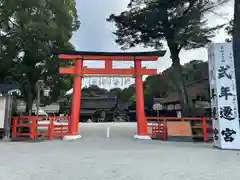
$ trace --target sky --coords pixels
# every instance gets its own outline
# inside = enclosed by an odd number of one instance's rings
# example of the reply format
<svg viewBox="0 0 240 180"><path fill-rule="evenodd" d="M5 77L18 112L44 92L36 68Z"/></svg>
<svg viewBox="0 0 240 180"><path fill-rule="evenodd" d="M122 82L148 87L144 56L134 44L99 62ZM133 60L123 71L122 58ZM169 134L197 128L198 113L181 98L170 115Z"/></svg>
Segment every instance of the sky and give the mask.
<svg viewBox="0 0 240 180"><path fill-rule="evenodd" d="M81 21L81 26L77 32L75 32L71 40L71 41L77 50L88 51L120 52L122 51L119 46L115 42L115 37L112 33L115 29L114 25L106 21L110 14L115 13L120 13L126 9L129 0L76 0L77 4L77 9L80 21ZM210 14L207 18L208 18L208 25L213 26L219 24L226 23L232 18L233 14L233 2L231 1L223 7L219 8L217 12L221 14L221 16L219 15ZM207 49L205 48L195 50L187 51L181 51L180 55L181 63L183 64L195 59L207 61ZM151 68L157 68L159 73L160 72L171 66L170 54L167 47L163 48L168 51L165 56L161 58L156 62L143 63L143 67L144 66ZM213 40L214 43L220 42L224 42L226 37L224 30L218 32ZM89 67L103 67L103 62L90 61L92 62L84 62ZM133 66L133 63L114 62L114 67L128 67ZM150 48L137 47L127 51L145 51L154 50ZM92 78L88 78L84 80L84 86L92 83L97 80ZM107 85L102 85L99 81L98 85L105 87Z"/></svg>

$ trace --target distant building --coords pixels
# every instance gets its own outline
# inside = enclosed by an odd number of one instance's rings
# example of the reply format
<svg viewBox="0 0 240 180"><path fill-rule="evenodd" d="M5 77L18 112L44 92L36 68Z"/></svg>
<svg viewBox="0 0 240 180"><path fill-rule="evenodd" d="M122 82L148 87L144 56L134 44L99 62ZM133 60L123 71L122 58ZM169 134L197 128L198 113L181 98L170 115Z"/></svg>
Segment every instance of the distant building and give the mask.
<svg viewBox="0 0 240 180"><path fill-rule="evenodd" d="M208 78L204 78L203 80L199 80L194 82L192 82L186 85L186 87L189 99L191 99L192 100L195 107L211 108L210 107L209 88L209 83ZM173 110L181 110L179 96L178 97L178 92L175 91L168 94L169 95L160 102L163 104L164 109Z"/></svg>
<svg viewBox="0 0 240 180"><path fill-rule="evenodd" d="M7 94L14 95L14 94L19 95L21 94L21 91L18 89L20 89L20 85L16 84L0 84L0 96L3 96Z"/></svg>
<svg viewBox="0 0 240 180"><path fill-rule="evenodd" d="M189 99L191 99L195 108L200 108L205 109L206 114L207 113L209 112L211 107L210 106L209 87L209 82L208 78L204 78L204 79L189 83L186 86L187 91ZM166 111L170 111L175 112L176 116L181 116L180 112L181 110L180 102L178 92L176 91L172 91L174 92L169 92L167 97L165 98L155 98L154 101L156 103L161 103L163 108L162 108L164 112Z"/></svg>
<svg viewBox="0 0 240 180"><path fill-rule="evenodd" d="M50 114L53 113L58 113L60 108L60 107L59 103L55 102L57 103L53 103L45 106L40 105L41 112L42 111ZM22 113L26 111L26 104L24 100L22 99L18 99L16 100L17 104L17 111L20 113ZM35 112L36 112L37 108L35 101L33 104L32 111Z"/></svg>
<svg viewBox="0 0 240 180"><path fill-rule="evenodd" d="M98 121L100 118L101 120L102 121L112 121L115 111L118 107L118 104L117 97L96 96L95 96L91 97L81 97L80 116L80 120L82 121L86 121L89 119L91 119L93 121ZM71 108L71 102L66 108L68 108L70 114Z"/></svg>

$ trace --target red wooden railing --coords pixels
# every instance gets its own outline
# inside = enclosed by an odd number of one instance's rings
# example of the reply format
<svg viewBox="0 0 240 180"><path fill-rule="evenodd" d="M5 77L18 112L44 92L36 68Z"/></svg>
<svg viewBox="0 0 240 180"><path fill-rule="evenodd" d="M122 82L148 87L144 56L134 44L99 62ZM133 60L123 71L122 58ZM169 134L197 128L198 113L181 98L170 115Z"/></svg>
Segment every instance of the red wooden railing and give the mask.
<svg viewBox="0 0 240 180"><path fill-rule="evenodd" d="M34 140L35 139L39 136L49 137L47 138L50 140L55 137L61 137L67 135L69 131L69 124L70 116L21 116L15 116L17 117L12 117L12 138L21 137L29 137ZM67 120L67 123L63 124L60 123L58 124L55 123L57 119L62 119ZM21 132L22 127L23 128L29 128L29 132ZM40 132L42 131L38 129L40 128L46 128L45 132ZM45 124L41 124L41 122L47 123Z"/></svg>
<svg viewBox="0 0 240 180"><path fill-rule="evenodd" d="M209 140L207 131L208 129L212 129L212 126L208 125L207 122L208 121L212 121L211 118L203 117L189 117L185 118L171 117L146 117L146 119L148 122L150 121L153 123L148 123L148 128L152 129L150 133L149 131L149 135L154 137L155 136L158 134L164 139L162 140L167 140L167 121L199 121L202 123L199 125L191 126L192 129L202 129L204 142L206 142Z"/></svg>

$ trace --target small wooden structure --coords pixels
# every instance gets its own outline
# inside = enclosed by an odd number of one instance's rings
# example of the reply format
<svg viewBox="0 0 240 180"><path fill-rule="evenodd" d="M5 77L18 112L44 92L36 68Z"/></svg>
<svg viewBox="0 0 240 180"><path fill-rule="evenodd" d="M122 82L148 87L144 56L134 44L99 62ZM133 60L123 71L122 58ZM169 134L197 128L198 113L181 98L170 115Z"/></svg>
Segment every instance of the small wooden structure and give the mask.
<svg viewBox="0 0 240 180"><path fill-rule="evenodd" d="M192 141L192 131L190 123L186 121L177 121L179 122L169 121L171 122L167 122L167 130L168 140L179 141Z"/></svg>
<svg viewBox="0 0 240 180"><path fill-rule="evenodd" d="M15 93L19 92L18 88L19 90L20 86L17 84L0 84L0 135L3 139L3 137L8 138L10 137L11 118L12 112L12 103L13 101L12 96Z"/></svg>
<svg viewBox="0 0 240 180"><path fill-rule="evenodd" d="M207 123L212 121L212 119L207 117L188 117L184 118L172 117L146 117L146 119L152 123L148 123L148 131L150 135L154 138L166 140L173 140L175 136L175 140L182 141L186 140L186 136L189 139L200 138L204 140L204 142L207 142L212 139L212 135L209 136L208 130L212 130L212 126ZM195 129L202 131L202 133L200 134L193 134L191 133L191 129ZM201 122L199 123L190 127L190 122ZM179 127L179 124L181 124L181 127Z"/></svg>

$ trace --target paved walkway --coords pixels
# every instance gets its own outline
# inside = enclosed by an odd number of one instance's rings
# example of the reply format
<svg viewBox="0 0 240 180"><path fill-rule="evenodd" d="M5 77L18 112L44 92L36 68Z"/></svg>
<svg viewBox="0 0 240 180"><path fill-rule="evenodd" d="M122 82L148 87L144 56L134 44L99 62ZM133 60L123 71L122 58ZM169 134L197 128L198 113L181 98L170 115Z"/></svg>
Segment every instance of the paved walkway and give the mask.
<svg viewBox="0 0 240 180"><path fill-rule="evenodd" d="M0 179L7 180L104 180L197 180L238 180L240 169L240 154L236 151L224 151L213 149L211 145L188 143L166 142L150 140L141 141L125 136L117 137L117 133L112 132L113 137L108 139L103 136L99 137L94 136L90 138L86 132L84 138L74 141L63 141L59 140L36 143L22 142L0 142ZM84 134L84 126L82 126L82 133ZM119 132L119 128L115 127ZM101 132L101 128L98 130Z"/></svg>
<svg viewBox="0 0 240 180"><path fill-rule="evenodd" d="M109 134L110 138L129 138L133 137L136 131L137 125L136 123L130 123L132 122L127 123L123 122L124 123L83 123L79 124L79 133L84 137L89 137L94 138L92 137L101 138L106 138L107 136L107 130L109 127Z"/></svg>

